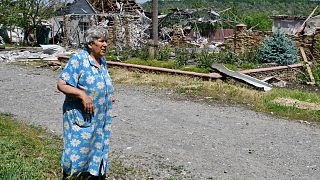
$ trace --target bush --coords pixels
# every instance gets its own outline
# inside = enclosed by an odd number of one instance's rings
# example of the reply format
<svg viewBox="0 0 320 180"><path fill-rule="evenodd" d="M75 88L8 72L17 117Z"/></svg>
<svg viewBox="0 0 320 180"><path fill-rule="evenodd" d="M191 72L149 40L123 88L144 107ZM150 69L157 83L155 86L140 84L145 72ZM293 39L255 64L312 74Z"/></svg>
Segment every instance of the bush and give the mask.
<svg viewBox="0 0 320 180"><path fill-rule="evenodd" d="M192 59L193 57L194 59L195 54L196 53L192 52L191 53L186 50L182 49L177 49L175 50L176 58L176 63L178 67L179 67L187 65L188 60Z"/></svg>
<svg viewBox="0 0 320 180"><path fill-rule="evenodd" d="M164 61L170 59L170 54L172 51L172 49L166 47L164 48L160 48L157 53L157 60Z"/></svg>
<svg viewBox="0 0 320 180"><path fill-rule="evenodd" d="M10 40L9 35L8 37L7 29L6 28L2 26L0 29L0 35L3 39L5 43L11 43Z"/></svg>
<svg viewBox="0 0 320 180"><path fill-rule="evenodd" d="M320 63L315 63L314 65L313 63L312 70L317 86L318 85L319 87L320 83Z"/></svg>
<svg viewBox="0 0 320 180"><path fill-rule="evenodd" d="M279 31L276 31L271 37L267 37L264 41L260 50L260 57L263 63L275 63L279 65L287 65L297 63L298 59L298 52L293 41L289 38Z"/></svg>
<svg viewBox="0 0 320 180"><path fill-rule="evenodd" d="M184 66L180 68L180 70L187 71L195 72L200 73L209 73L211 72L211 68L201 68L193 66Z"/></svg>
<svg viewBox="0 0 320 180"><path fill-rule="evenodd" d="M200 68L211 68L211 65L216 62L217 62L216 54L212 53L210 54L207 52L201 52L196 55L197 66Z"/></svg>

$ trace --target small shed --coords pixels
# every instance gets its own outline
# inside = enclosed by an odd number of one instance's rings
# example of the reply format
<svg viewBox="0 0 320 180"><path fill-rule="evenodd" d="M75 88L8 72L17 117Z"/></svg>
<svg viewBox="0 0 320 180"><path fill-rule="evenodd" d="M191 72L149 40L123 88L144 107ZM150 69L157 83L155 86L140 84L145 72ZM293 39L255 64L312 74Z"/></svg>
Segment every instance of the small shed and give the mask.
<svg viewBox="0 0 320 180"><path fill-rule="evenodd" d="M272 28L272 32L275 32L279 30L284 33L290 35L294 35L301 30L301 27L306 19L307 19L307 17L301 16L291 16L283 15L280 15L276 16L271 16L270 18L272 19L273 23Z"/></svg>

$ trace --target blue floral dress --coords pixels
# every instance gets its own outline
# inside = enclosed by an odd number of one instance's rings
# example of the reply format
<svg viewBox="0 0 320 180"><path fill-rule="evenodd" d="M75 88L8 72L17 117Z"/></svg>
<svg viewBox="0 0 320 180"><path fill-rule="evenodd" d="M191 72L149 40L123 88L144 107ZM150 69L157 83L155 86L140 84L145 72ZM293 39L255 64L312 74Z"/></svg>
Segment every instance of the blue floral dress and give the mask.
<svg viewBox="0 0 320 180"><path fill-rule="evenodd" d="M91 58L86 50L82 50L82 51L72 56L69 60L66 66L61 73L59 77L71 86L85 90L86 94L91 97L95 108L94 115L91 116L85 112L81 100L66 96L63 106L63 126L64 148L61 164L65 173L71 175L80 172L88 172L93 175L98 176L100 165L103 161L101 172L103 175L108 169L108 157L112 117L111 113L112 103L111 96L113 92L112 82L108 72L105 58L101 58L101 68L99 69L94 60Z"/></svg>

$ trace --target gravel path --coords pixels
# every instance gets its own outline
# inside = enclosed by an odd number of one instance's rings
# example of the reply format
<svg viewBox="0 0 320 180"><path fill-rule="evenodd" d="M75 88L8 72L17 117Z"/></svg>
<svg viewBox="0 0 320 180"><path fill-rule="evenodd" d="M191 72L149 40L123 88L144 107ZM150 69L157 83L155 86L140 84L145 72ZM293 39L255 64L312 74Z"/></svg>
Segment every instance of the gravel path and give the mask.
<svg viewBox="0 0 320 180"><path fill-rule="evenodd" d="M279 119L238 107L191 101L181 98L167 91L160 91L149 89L145 87L137 87L122 85L116 85L116 97L118 101L114 106L114 116L112 138L112 149L125 163L148 170L157 179L171 178L184 179L320 179L320 128L295 122ZM62 131L61 115L61 108L64 96L56 90L56 82L57 74L49 70L21 67L9 65L0 62L0 112L14 114L16 118L30 124L38 125L60 135Z"/></svg>

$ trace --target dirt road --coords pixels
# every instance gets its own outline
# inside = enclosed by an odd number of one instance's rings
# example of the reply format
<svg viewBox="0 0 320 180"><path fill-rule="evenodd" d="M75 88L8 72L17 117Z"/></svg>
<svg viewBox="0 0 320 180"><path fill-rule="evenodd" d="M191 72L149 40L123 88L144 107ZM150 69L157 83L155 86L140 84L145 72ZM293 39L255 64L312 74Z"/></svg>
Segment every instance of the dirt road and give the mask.
<svg viewBox="0 0 320 180"><path fill-rule="evenodd" d="M174 178L179 179L205 179L209 178L216 179L320 179L320 128L303 124L275 118L239 107L216 104L211 104L186 100L166 91L158 91L142 87L137 87L122 85L116 85L116 94L117 101L114 107L114 116L111 148L124 162L134 166L146 169L153 174L154 179ZM0 62L0 113L13 113L16 118L27 123L41 126L57 134L61 134L62 130L61 117L61 108L64 96L55 89L57 74L49 70L20 67L5 64Z"/></svg>

